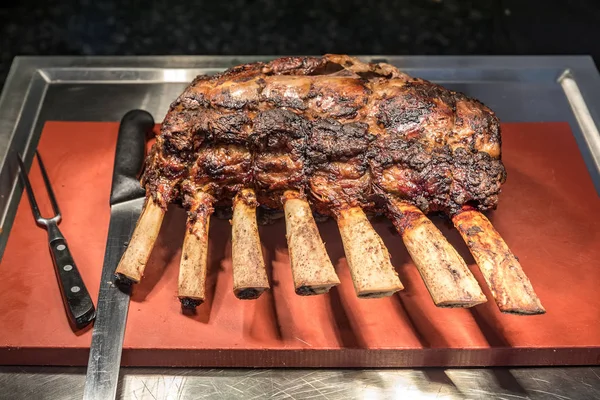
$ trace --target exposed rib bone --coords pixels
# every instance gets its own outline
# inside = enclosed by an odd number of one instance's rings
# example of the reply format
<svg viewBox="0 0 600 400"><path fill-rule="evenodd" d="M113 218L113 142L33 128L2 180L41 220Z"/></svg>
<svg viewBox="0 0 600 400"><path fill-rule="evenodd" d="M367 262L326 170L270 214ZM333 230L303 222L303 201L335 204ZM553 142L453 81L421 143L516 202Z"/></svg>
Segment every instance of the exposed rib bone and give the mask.
<svg viewBox="0 0 600 400"><path fill-rule="evenodd" d="M340 210L337 220L348 264L357 296L361 298L375 298L389 296L404 288L390 260L390 255L381 238L375 231L361 208L354 207Z"/></svg>
<svg viewBox="0 0 600 400"><path fill-rule="evenodd" d="M486 217L478 211L468 209L459 213L453 217L453 222L468 246L484 277L501 312L516 314L544 314L545 310L534 291L530 281L524 272L518 260L510 250L505 242Z"/></svg>
<svg viewBox="0 0 600 400"><path fill-rule="evenodd" d="M327 293L331 287L340 283L333 266L329 258L313 217L309 204L298 192L286 191L283 198L286 224L286 231L290 260L296 293L300 295L310 295Z"/></svg>
<svg viewBox="0 0 600 400"><path fill-rule="evenodd" d="M154 200L152 196L149 196L146 201L141 215L138 220L130 241L119 263L115 272L120 279L127 279L135 283L139 282L143 275L147 262L159 233L162 222L165 212Z"/></svg>
<svg viewBox="0 0 600 400"><path fill-rule="evenodd" d="M186 233L184 239L180 264L178 284L178 296L184 308L193 308L199 305L204 301L205 296L208 256L208 237L210 217L213 211L212 204L213 200L212 196L200 191L195 194L192 206L189 211L189 215L186 228Z"/></svg>
<svg viewBox="0 0 600 400"><path fill-rule="evenodd" d="M462 258L432 222L416 207L408 203L394 199L390 199L390 215L396 228L401 235L408 251L417 267L434 302L439 307L470 307L487 301L478 283Z"/></svg>
<svg viewBox="0 0 600 400"><path fill-rule="evenodd" d="M254 189L242 189L234 199L232 225L232 248L233 282L234 295L241 299L256 299L266 290L270 288L265 266L257 224L256 213L257 204Z"/></svg>

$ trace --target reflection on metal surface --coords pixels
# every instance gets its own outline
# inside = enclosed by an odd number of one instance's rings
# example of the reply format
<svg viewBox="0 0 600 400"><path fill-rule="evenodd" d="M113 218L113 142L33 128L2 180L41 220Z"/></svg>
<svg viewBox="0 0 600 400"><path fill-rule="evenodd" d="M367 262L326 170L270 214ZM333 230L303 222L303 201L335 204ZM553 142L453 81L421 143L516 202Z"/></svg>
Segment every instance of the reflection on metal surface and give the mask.
<svg viewBox="0 0 600 400"><path fill-rule="evenodd" d="M600 134L584 98L570 70L565 70L558 80L562 87L566 95L573 112L582 131L584 139L594 160L594 163L600 171Z"/></svg>
<svg viewBox="0 0 600 400"><path fill-rule="evenodd" d="M39 73L47 77L49 83L56 84L73 84L77 83L90 84L141 84L164 83L190 83L197 75L204 74L214 74L223 70L224 68L170 68L164 69L150 68L47 68L39 71Z"/></svg>
<svg viewBox="0 0 600 400"><path fill-rule="evenodd" d="M30 80L27 90L29 95L25 99L24 103L17 116L22 122L15 126L11 127L9 131L0 133L0 224L3 232L8 233L11 228L15 210L20 198L22 188L18 185L16 157L10 157L7 150L11 150L22 155L25 165L30 165L37 142L31 147L31 133L38 118L48 86L43 76L35 72ZM0 235L0 259L1 259L8 234ZM4 104L4 93L0 104ZM3 147L6 138L7 149ZM0 122L0 127L5 125ZM7 135L10 131L11 135Z"/></svg>
<svg viewBox="0 0 600 400"><path fill-rule="evenodd" d="M163 69L163 80L167 82L181 82L188 83L192 80L194 76L188 76L188 70L182 69Z"/></svg>
<svg viewBox="0 0 600 400"><path fill-rule="evenodd" d="M413 400L428 399L531 399L590 400L600 398L600 367L587 368L452 369L352 370L306 370L200 369L176 369L126 368L122 370L122 381L119 387L117 398L124 399L266 399L409 399ZM18 367L0 367L0 398L23 399L80 399L83 392L85 373L84 368Z"/></svg>

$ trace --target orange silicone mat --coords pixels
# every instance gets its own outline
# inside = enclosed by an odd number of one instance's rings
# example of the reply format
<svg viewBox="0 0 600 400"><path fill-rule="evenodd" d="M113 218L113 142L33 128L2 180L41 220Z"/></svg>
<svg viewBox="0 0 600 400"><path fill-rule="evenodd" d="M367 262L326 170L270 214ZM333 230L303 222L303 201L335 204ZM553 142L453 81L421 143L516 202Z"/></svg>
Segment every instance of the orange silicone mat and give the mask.
<svg viewBox="0 0 600 400"><path fill-rule="evenodd" d="M503 158L508 174L497 211L487 214L521 262L548 313L528 317L500 314L472 258L457 232L437 217L434 221L471 267L490 301L470 309L439 309L434 306L417 271L390 222L381 219L373 222L388 248L406 290L385 299L356 299L339 235L333 221L318 225L342 284L327 295L303 298L294 294L283 221L259 228L273 289L254 301L239 301L232 293L230 229L228 221L212 219L210 230L208 301L198 308L197 315L183 315L176 295L179 258L185 223L184 211L175 207L169 210L143 280L134 290L124 341L123 365L145 366L269 366L356 367L590 364L600 363L600 220L600 202L567 123L503 123ZM60 298L47 243L46 232L35 225L26 197L22 197L0 269L0 364L86 365L91 335L90 329L77 335L70 330ZM108 202L118 123L47 122L38 147L44 159L64 217L61 227L94 300L97 296L110 215ZM46 214L50 213L36 162L29 176Z"/></svg>

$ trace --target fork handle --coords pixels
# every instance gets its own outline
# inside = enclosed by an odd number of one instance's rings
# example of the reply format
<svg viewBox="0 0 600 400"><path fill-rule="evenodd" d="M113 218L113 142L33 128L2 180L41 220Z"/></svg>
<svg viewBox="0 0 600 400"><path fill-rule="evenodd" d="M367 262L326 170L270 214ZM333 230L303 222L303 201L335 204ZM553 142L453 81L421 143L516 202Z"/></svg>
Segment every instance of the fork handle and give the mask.
<svg viewBox="0 0 600 400"><path fill-rule="evenodd" d="M73 330L78 330L83 328L90 324L95 318L95 308L88 291L78 270L70 251L66 240L54 222L48 225L49 245L59 285L64 306L71 326Z"/></svg>

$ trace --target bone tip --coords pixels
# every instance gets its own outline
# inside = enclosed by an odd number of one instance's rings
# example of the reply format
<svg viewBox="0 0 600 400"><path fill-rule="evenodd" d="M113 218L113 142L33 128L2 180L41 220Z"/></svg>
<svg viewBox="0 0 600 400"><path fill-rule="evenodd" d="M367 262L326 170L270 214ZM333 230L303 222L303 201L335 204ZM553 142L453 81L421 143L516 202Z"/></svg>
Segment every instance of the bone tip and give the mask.
<svg viewBox="0 0 600 400"><path fill-rule="evenodd" d="M139 283L139 279L136 279L132 277L119 272L115 273L115 284L116 284L123 287L128 287L132 285L132 284L136 284Z"/></svg>
<svg viewBox="0 0 600 400"><path fill-rule="evenodd" d="M203 303L203 300L189 297L180 297L179 299L181 303L182 309L183 310L185 311L194 310L200 305Z"/></svg>
<svg viewBox="0 0 600 400"><path fill-rule="evenodd" d="M358 293L356 296L360 299L380 299L384 297L389 297L400 290L401 289L393 289L395 290L390 290L386 292L377 291L375 292L370 292L372 291L362 293Z"/></svg>
<svg viewBox="0 0 600 400"><path fill-rule="evenodd" d="M391 296L395 293L404 289L402 285L397 286L388 288L384 288L373 290L364 290L357 293L357 297L361 299L374 299L387 297Z"/></svg>
<svg viewBox="0 0 600 400"><path fill-rule="evenodd" d="M357 295L358 298L363 299L374 299L388 297L394 294L397 291L390 291L386 292L368 292L362 293Z"/></svg>
<svg viewBox="0 0 600 400"><path fill-rule="evenodd" d="M529 315L542 315L546 313L545 308L540 304L536 304L528 307L508 307L500 308L500 311L504 314L520 315L524 316Z"/></svg>
<svg viewBox="0 0 600 400"><path fill-rule="evenodd" d="M250 288L245 288L234 290L234 294L238 299L243 300L251 300L258 299L267 288L259 288L254 287Z"/></svg>
<svg viewBox="0 0 600 400"><path fill-rule="evenodd" d="M484 298L483 299L461 300L453 300L443 301L435 303L437 307L442 308L470 308L480 304L486 303L488 299Z"/></svg>
<svg viewBox="0 0 600 400"><path fill-rule="evenodd" d="M297 287L295 291L297 295L303 296L307 296L324 294L328 293L330 289L337 285L333 284L329 284L327 285L323 285L319 286L313 285L304 285Z"/></svg>

